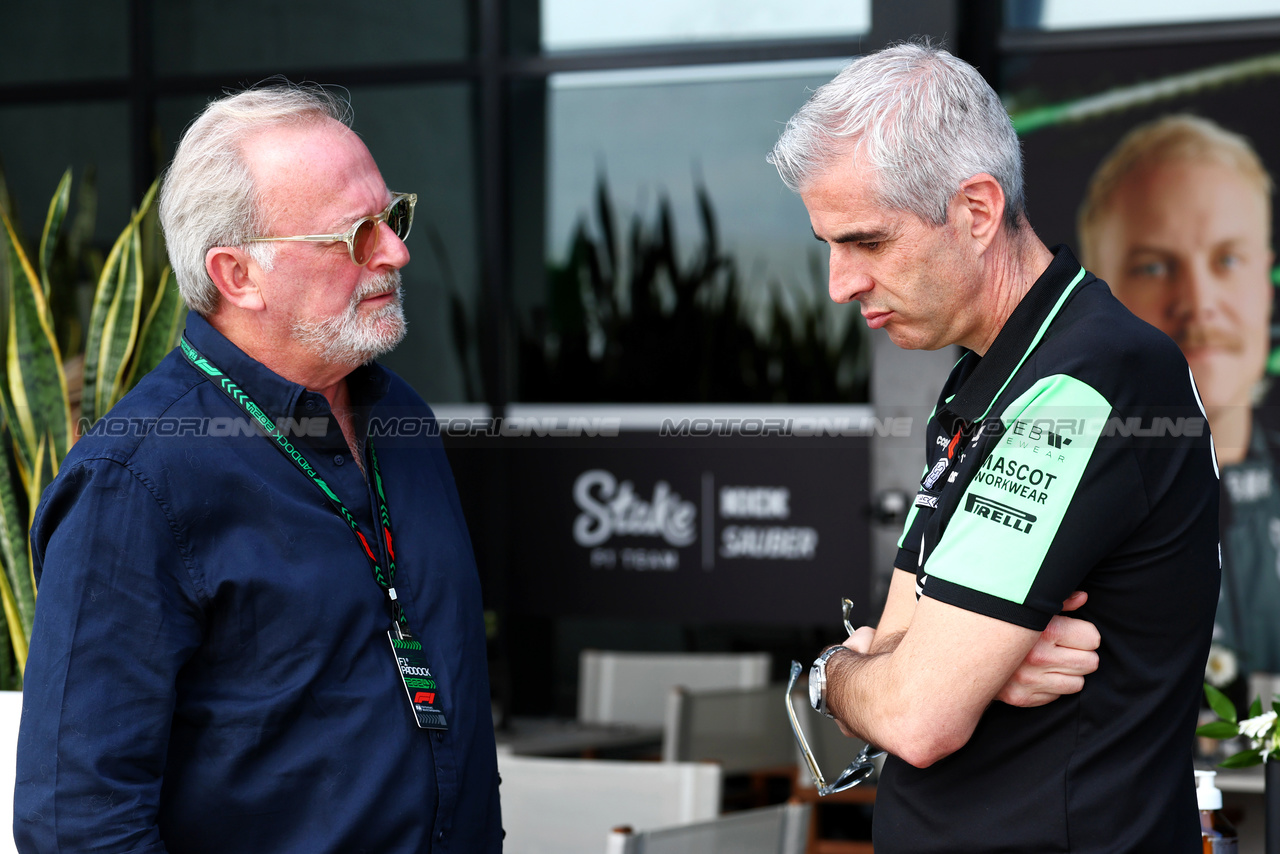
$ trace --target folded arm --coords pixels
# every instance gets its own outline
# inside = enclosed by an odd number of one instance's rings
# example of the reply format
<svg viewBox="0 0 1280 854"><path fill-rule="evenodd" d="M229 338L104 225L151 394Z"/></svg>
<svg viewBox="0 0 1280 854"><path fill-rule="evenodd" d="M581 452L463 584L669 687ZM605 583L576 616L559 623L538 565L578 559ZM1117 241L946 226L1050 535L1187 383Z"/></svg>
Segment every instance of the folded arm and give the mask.
<svg viewBox="0 0 1280 854"><path fill-rule="evenodd" d="M828 665L829 704L845 732L862 737L922 768L965 745L985 708L995 699L1023 707L1038 706L1083 688L1084 677L1097 668L1098 633L1091 623L1059 615L1040 633L930 599L915 600L914 573L895 570L886 607L878 629L862 628L844 644L851 654L833 656ZM1087 597L1077 592L1064 603L1064 611L1080 607Z"/></svg>

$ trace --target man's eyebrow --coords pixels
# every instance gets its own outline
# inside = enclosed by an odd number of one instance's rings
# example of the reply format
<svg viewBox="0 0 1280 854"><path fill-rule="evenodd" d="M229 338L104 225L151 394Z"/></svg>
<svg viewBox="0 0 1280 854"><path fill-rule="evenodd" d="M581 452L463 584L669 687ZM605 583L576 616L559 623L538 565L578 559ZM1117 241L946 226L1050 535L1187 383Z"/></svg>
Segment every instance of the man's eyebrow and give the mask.
<svg viewBox="0 0 1280 854"><path fill-rule="evenodd" d="M821 242L837 244L864 242L877 242L884 241L887 237L887 232L880 230L871 230L855 231L835 236L829 241L817 235L811 227L814 237Z"/></svg>

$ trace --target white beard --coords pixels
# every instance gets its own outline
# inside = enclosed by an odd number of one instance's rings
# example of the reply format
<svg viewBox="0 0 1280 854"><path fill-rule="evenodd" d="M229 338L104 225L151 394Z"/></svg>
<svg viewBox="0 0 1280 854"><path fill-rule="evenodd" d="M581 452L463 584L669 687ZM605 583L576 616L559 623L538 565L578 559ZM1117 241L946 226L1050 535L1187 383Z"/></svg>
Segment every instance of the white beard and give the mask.
<svg viewBox="0 0 1280 854"><path fill-rule="evenodd" d="M397 270L370 280L355 293L345 312L340 315L321 321L295 320L292 329L292 338L326 363L354 367L364 364L392 350L404 337L407 325L403 314L401 276ZM393 301L371 313L362 315L359 310L361 300L393 291L395 295Z"/></svg>

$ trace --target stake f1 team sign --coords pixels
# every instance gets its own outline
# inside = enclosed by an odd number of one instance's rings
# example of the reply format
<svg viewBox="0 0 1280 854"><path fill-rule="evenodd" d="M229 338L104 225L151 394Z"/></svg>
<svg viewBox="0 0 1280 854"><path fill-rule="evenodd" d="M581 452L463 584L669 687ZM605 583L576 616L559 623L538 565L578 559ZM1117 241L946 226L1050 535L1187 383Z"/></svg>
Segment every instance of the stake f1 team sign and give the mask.
<svg viewBox="0 0 1280 854"><path fill-rule="evenodd" d="M680 568L680 549L693 544L697 538L699 506L676 493L665 479L655 482L650 499L638 495L632 481L620 482L609 470L593 469L579 475L573 487L574 501L580 511L573 524L573 541L590 551L589 564L594 568L673 571ZM738 523L721 526L718 543L709 542L699 553L701 569L713 569L717 557L729 558L814 561L820 536L815 527L765 523L787 522L791 514L789 486L714 486L714 474L704 473L702 494L716 497L702 508L703 517L718 516ZM656 548L628 547L623 542L661 540Z"/></svg>
<svg viewBox="0 0 1280 854"><path fill-rule="evenodd" d="M828 622L832 602L848 595L861 605L868 601L868 443L858 439L675 440L638 442L625 435L557 446L539 439L539 451L511 455L516 495L539 497L521 502L511 523L516 567L510 580L523 610L551 615L802 624Z"/></svg>

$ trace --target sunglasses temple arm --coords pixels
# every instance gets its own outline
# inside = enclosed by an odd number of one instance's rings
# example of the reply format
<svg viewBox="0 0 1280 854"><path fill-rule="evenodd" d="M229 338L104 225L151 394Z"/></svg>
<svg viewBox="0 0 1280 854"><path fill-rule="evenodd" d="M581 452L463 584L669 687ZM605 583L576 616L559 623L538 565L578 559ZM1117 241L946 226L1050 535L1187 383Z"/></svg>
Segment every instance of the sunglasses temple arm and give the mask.
<svg viewBox="0 0 1280 854"><path fill-rule="evenodd" d="M827 785L805 738L794 710L791 695L796 679L801 667L797 662L793 662L791 676L786 697L786 706L792 729L798 745L818 788L825 789Z"/></svg>

